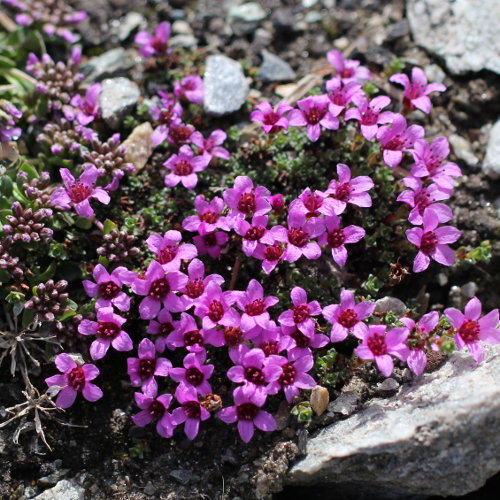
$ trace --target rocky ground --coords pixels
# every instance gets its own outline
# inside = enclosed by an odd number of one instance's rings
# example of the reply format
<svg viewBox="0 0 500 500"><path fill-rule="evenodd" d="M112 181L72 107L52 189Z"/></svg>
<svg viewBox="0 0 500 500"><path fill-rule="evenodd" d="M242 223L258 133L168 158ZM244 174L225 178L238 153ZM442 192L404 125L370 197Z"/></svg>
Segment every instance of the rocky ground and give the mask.
<svg viewBox="0 0 500 500"><path fill-rule="evenodd" d="M239 499L270 498L330 498L334 490L336 498L375 498L374 489L383 497L414 498L419 495L461 495L479 487L500 468L498 457L487 455L499 433L498 409L493 402L498 397L500 352L496 349L478 373L459 356L414 384L404 371L380 385L378 378L353 380L323 416L315 419L307 428L290 419L286 407L278 411L280 431L270 438L259 436L246 447L231 433L205 431L195 443L181 437L166 441L154 439L149 431L132 426L128 416L133 408L124 406L118 395L111 397L109 414L94 405L76 404L65 424L48 423L48 439L54 449L51 453L40 446L34 449L27 433L20 446L12 446L10 430L0 430L0 498L79 499ZM500 284L500 250L498 218L500 207L500 59L496 27L500 22L500 7L495 0L484 0L482 9L475 8L476 0L461 0L451 3L432 0L265 0L244 4L235 0L144 2L129 0L78 0L79 6L92 14L81 28L82 41L97 54L105 53L105 59L89 61L88 71L92 79L127 76L132 79L138 63L134 49L115 49L122 44L128 48L134 33L156 18L173 20L174 43L186 48L199 47L208 55L223 54L233 59L245 59L251 75L249 101L283 97L295 92L297 82L325 66L324 53L334 47L379 71L396 58L424 68L430 80L444 82L449 92L437 98L428 134L448 136L453 148L452 160L459 162L464 172L452 202L458 227L463 230L462 245L478 246L483 240L491 240L493 257L490 263L443 271L425 289L432 303L458 306L478 292L487 308L498 307ZM426 460L425 441L442 429L435 426L436 415L448 415L461 404L454 426L447 424L438 441L446 450L450 441L459 440L466 424L490 430L482 434L483 446L473 436L448 457L430 463L427 475L412 478L410 487L375 481L358 449L350 449L338 470L330 471L329 482L339 483L338 475L359 473L359 480L344 478L337 490L311 484L317 481L300 479L301 464L290 467L310 449L307 460L314 460L314 450L325 450L321 441L328 432L344 431L347 436L376 406L382 413L394 409L411 414L413 404L423 408L422 400L430 407L428 416L418 421L417 437L401 429L404 441L425 443L412 454L415 463ZM387 457L410 453L408 448L399 449L386 441L370 444L383 458L372 458L380 474L405 475L386 467ZM432 467L447 468L458 464L457 475L434 476ZM442 485L454 483L461 473L475 476L448 490ZM465 498L491 498L488 488ZM3 381L0 390L8 398L13 384ZM466 469L479 456L488 466ZM339 421L343 427L331 427L332 431L318 431ZM389 434L394 422L380 422ZM419 490L417 485L434 481L433 486ZM224 119L237 124L239 114ZM304 489L286 484L309 484ZM466 39L468 46L458 46L461 39ZM473 413L479 406L489 411ZM484 377L491 377L491 385L484 383ZM430 404L437 399L441 407ZM367 399L368 405L357 413Z"/></svg>

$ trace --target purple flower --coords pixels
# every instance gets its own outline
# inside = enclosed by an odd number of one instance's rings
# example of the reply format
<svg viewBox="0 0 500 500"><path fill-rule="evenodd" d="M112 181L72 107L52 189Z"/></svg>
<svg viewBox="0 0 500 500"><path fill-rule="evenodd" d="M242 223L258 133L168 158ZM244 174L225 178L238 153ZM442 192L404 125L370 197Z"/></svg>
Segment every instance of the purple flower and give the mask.
<svg viewBox="0 0 500 500"><path fill-rule="evenodd" d="M357 347L354 352L358 357L364 360L374 360L379 370L384 376L389 377L393 371L394 365L391 355L403 361L407 359L409 352L406 342L409 332L406 327L396 327L386 332L387 325L370 325L368 333L364 334L362 344Z"/></svg>
<svg viewBox="0 0 500 500"><path fill-rule="evenodd" d="M319 244L328 246L331 250L333 259L338 265L342 267L345 265L348 255L345 245L356 243L365 237L365 230L359 226L351 225L344 228L340 228L340 220L338 216L334 215L333 216L329 216L324 219L326 230L318 239Z"/></svg>
<svg viewBox="0 0 500 500"><path fill-rule="evenodd" d="M318 349L327 345L329 341L328 336L321 334L314 334L311 336L307 336L295 327L288 327L284 325L282 327L282 339L290 338L291 344L285 348L295 357L301 357L311 352L311 349Z"/></svg>
<svg viewBox="0 0 500 500"><path fill-rule="evenodd" d="M11 104L5 101L0 101L0 143L10 142L17 139L21 136L22 132L21 128L14 126L17 124L13 118L20 119L23 113Z"/></svg>
<svg viewBox="0 0 500 500"><path fill-rule="evenodd" d="M329 215L334 214L334 205L331 199L326 198L325 194L317 190L313 192L310 188L306 188L299 196L298 198L292 201L289 208L291 212L296 211L305 215L307 219L314 217L319 217L322 215Z"/></svg>
<svg viewBox="0 0 500 500"><path fill-rule="evenodd" d="M171 414L167 411L174 397L170 394L164 394L159 396L153 395L147 395L136 391L134 395L137 406L142 410L131 417L135 425L142 427L146 426L153 421L157 421L156 428L159 435L166 438L172 437L175 427L173 423Z"/></svg>
<svg viewBox="0 0 500 500"><path fill-rule="evenodd" d="M185 286L181 291L184 294L182 298L186 305L185 310L189 310L192 306L197 304L199 299L207 293L207 286L212 282L221 285L224 283L224 278L217 274L212 274L205 277L205 267L202 261L198 259L193 259L188 266L188 281Z"/></svg>
<svg viewBox="0 0 500 500"><path fill-rule="evenodd" d="M466 304L464 313L454 308L445 309L445 314L456 331L455 336L455 343L460 351L466 345L474 360L479 363L484 359L485 351L482 341L494 344L500 343L500 331L498 330L499 318L499 313L498 309L494 309L481 318L482 306L480 300L476 297L474 297Z"/></svg>
<svg viewBox="0 0 500 500"><path fill-rule="evenodd" d="M450 226L442 226L438 228L439 220L435 212L430 210L425 210L423 217L423 229L418 227L413 228L406 231L406 235L409 241L419 249L413 264L413 272L422 272L429 266L431 258L443 265L450 266L454 264L455 260L455 255L452 249L447 245L456 242L460 237L461 233L457 228Z"/></svg>
<svg viewBox="0 0 500 500"><path fill-rule="evenodd" d="M326 88L328 97L330 100L330 109L334 116L339 116L353 100L355 96L363 96L364 94L361 87L361 83L355 81L351 81L344 85L341 79L336 77L326 82Z"/></svg>
<svg viewBox="0 0 500 500"><path fill-rule="evenodd" d="M81 321L78 327L78 332L83 335L96 335L96 339L92 343L90 347L90 354L93 360L98 360L104 358L111 344L116 351L130 351L133 347L132 341L127 333L122 330L122 326L126 321L126 319L114 313L112 307L102 307L97 310L97 322L85 319Z"/></svg>
<svg viewBox="0 0 500 500"><path fill-rule="evenodd" d="M166 138L170 145L177 147L179 147L184 144L191 142L192 137L195 132L194 126L174 121L168 129Z"/></svg>
<svg viewBox="0 0 500 500"><path fill-rule="evenodd" d="M182 406L173 410L172 415L172 420L175 425L180 425L184 422L184 431L188 439L192 440L198 435L200 422L206 420L210 417L210 413L199 402L196 390L192 387L181 384L177 388L175 394L176 399Z"/></svg>
<svg viewBox="0 0 500 500"><path fill-rule="evenodd" d="M228 135L223 131L219 129L213 131L207 139L204 139L203 135L199 132L194 132L191 137L191 142L201 150L202 154L210 158L210 160L214 157L218 157L227 161L230 157L230 153L225 148L221 147Z"/></svg>
<svg viewBox="0 0 500 500"><path fill-rule="evenodd" d="M185 274L175 271L166 273L161 264L156 261L152 261L149 266L145 274L144 279L138 278L133 281L131 285L134 292L138 295L145 296L139 305L139 311L141 319L154 319L158 314L162 305L169 311L178 312L184 310L184 304L180 298L174 294L174 291L178 291L186 285L188 279Z"/></svg>
<svg viewBox="0 0 500 500"><path fill-rule="evenodd" d="M423 222L423 215L425 210L430 210L434 212L438 219L439 223L449 222L453 216L450 207L442 203L435 203L436 201L445 200L450 198L450 192L441 188L436 184L431 184L428 186L424 186L420 178L409 176L403 179L403 183L410 189L404 191L398 196L397 201L408 204L411 208L408 218L409 222L414 225L421 225Z"/></svg>
<svg viewBox="0 0 500 500"><path fill-rule="evenodd" d="M293 126L306 126L307 136L312 142L316 142L319 138L321 133L321 127L331 130L337 130L339 126L339 121L330 110L330 101L327 95L315 95L296 101L299 108L291 111L288 116L289 124Z"/></svg>
<svg viewBox="0 0 500 500"><path fill-rule="evenodd" d="M336 70L336 74L341 78L343 83L346 84L351 81L362 80L370 80L371 78L370 72L367 68L360 66L360 62L356 60L345 59L341 52L337 50L330 50L327 54L327 60Z"/></svg>
<svg viewBox="0 0 500 500"><path fill-rule="evenodd" d="M203 104L204 96L203 81L201 77L197 75L189 75L184 77L181 81L174 82L174 95L179 99L183 99L196 104L201 105Z"/></svg>
<svg viewBox="0 0 500 500"><path fill-rule="evenodd" d="M151 320L148 326L147 333L155 335L155 348L158 353L164 353L167 343L167 339L170 334L176 330L177 326L177 322L174 322L170 312L163 308L157 316L158 321Z"/></svg>
<svg viewBox="0 0 500 500"><path fill-rule="evenodd" d="M281 366L281 373L280 377L269 385L268 394L275 394L281 389L283 389L287 401L291 403L301 390L311 389L317 385L314 379L307 372L311 370L314 364L314 358L310 351L295 350L294 352L288 351L288 359L281 356L275 356L273 361Z"/></svg>
<svg viewBox="0 0 500 500"><path fill-rule="evenodd" d="M98 376L100 372L96 366L92 364L87 364L79 365L67 353L63 353L56 356L55 360L55 364L57 368L62 374L49 377L44 380L49 387L56 386L62 387L56 400L56 405L61 408L68 408L73 404L76 398L77 392L82 392L83 397L87 400L93 402L99 400L103 395L102 390L91 382Z"/></svg>
<svg viewBox="0 0 500 500"><path fill-rule="evenodd" d="M76 114L76 119L79 124L83 126L87 125L93 121L99 114L99 105L98 98L103 86L99 83L95 83L88 88L84 97L78 94L76 94L71 100L71 105L78 110Z"/></svg>
<svg viewBox="0 0 500 500"><path fill-rule="evenodd" d="M86 292L90 297L98 297L96 304L97 309L105 307L109 307L113 305L121 311L128 311L130 307L130 299L126 293L120 290L125 282L121 280L126 276L133 274L124 267L118 267L110 274L101 264L97 264L93 271L93 276L96 283L88 280L83 280L83 285Z"/></svg>
<svg viewBox="0 0 500 500"><path fill-rule="evenodd" d="M413 110L417 108L425 113L429 113L432 107L432 105L428 95L433 92L442 92L446 90L446 87L440 83L435 83L429 84L424 73L420 68L415 67L412 69L411 82L406 74L400 73L394 75L390 77L389 81L400 84L404 87L403 101L403 105L406 109Z"/></svg>
<svg viewBox="0 0 500 500"><path fill-rule="evenodd" d="M138 352L138 358L127 358L127 373L129 374L132 386L137 387L141 386L143 393L148 396L154 397L157 393L158 387L155 376L168 376L169 372L172 367L172 363L167 358L156 358L156 352L154 344L149 339L145 338L139 343Z"/></svg>
<svg viewBox="0 0 500 500"><path fill-rule="evenodd" d="M452 177L458 177L462 175L460 168L453 162L443 162L449 154L450 150L448 140L444 137L437 137L430 146L425 140L419 140L415 141L414 148L412 152L415 163L410 173L416 177L428 177L442 189L451 192L454 186Z"/></svg>
<svg viewBox="0 0 500 500"><path fill-rule="evenodd" d="M204 396L211 392L212 390L208 380L211 376L214 370L214 365L204 365L206 354L203 352L199 353L190 353L186 355L183 361L184 368L171 368L169 372L170 378L175 381L194 388L198 394Z"/></svg>
<svg viewBox="0 0 500 500"><path fill-rule="evenodd" d="M408 339L407 344L410 349L410 352L406 361L411 371L418 376L423 373L427 363L426 350L427 352L431 333L436 327L439 321L439 312L433 311L421 317L418 323L407 317L403 317L399 320L407 327L410 332Z"/></svg>
<svg viewBox="0 0 500 500"><path fill-rule="evenodd" d="M282 214L285 210L285 202L283 196L283 195L278 193L278 194L270 196L267 197L267 201L271 204L272 212L277 215L278 215Z"/></svg>
<svg viewBox="0 0 500 500"><path fill-rule="evenodd" d="M264 215L272 209L266 198L271 194L265 187L261 186L254 187L253 181L249 177L243 176L237 176L234 182L234 187L225 190L223 194L224 200L231 210L229 217L240 216Z"/></svg>
<svg viewBox="0 0 500 500"><path fill-rule="evenodd" d="M201 226L208 232L214 231L217 229L221 229L226 231L230 230L226 217L221 215L224 209L224 201L219 197L214 197L210 202L206 200L205 195L197 195L194 201L194 206L198 214L196 215L186 217L181 224L186 231L199 232Z"/></svg>
<svg viewBox="0 0 500 500"><path fill-rule="evenodd" d="M369 101L367 97L363 95L356 95L352 98L357 107L348 109L345 115L346 120L354 119L359 121L361 133L367 140L371 140L377 135L378 129L378 124L386 123L390 123L394 115L392 112L382 112L382 109L388 106L391 102L390 98L386 96L379 96Z"/></svg>
<svg viewBox="0 0 500 500"><path fill-rule="evenodd" d="M348 203L361 207L370 207L372 204L371 196L366 192L373 188L374 184L371 178L367 176L359 176L352 179L350 169L347 165L339 163L337 166L338 181L332 179L329 184L328 188L324 194L328 196L332 201L334 207L334 211L337 216L343 213ZM331 212L325 215L332 215Z"/></svg>
<svg viewBox="0 0 500 500"><path fill-rule="evenodd" d="M383 153L384 162L389 166L393 168L401 163L403 156L403 152L409 151L417 140L424 138L424 131L423 127L416 125L407 126L406 120L401 114L394 114L393 120L391 125L383 126L378 129L377 138L380 142Z"/></svg>
<svg viewBox="0 0 500 500"><path fill-rule="evenodd" d="M205 344L204 331L200 330L194 318L186 313L182 313L180 321L177 328L169 335L166 342L167 346L170 350L174 350L179 347L185 348L190 352L199 353L205 351L204 344Z"/></svg>
<svg viewBox="0 0 500 500"><path fill-rule="evenodd" d="M172 172L167 174L164 179L165 184L170 187L176 186L180 182L188 189L194 189L198 180L196 173L203 170L207 167L210 160L205 156L195 156L190 146L184 145L180 149L178 154L173 154L163 165Z"/></svg>
<svg viewBox="0 0 500 500"><path fill-rule="evenodd" d="M294 345L294 341L290 336L283 334L282 327L279 326L271 319L268 329L261 331L258 336L252 339L253 344L263 351L266 357L270 357L274 355L277 355L284 351L291 349ZM234 362L233 356L230 355L233 360Z"/></svg>
<svg viewBox="0 0 500 500"><path fill-rule="evenodd" d="M229 238L228 234L218 231L209 232L202 225L199 229L199 235L192 238L198 250L199 255L203 255L207 254L214 258L218 258L221 253L221 248L228 242Z"/></svg>
<svg viewBox="0 0 500 500"><path fill-rule="evenodd" d="M266 274L270 274L281 261L283 260L287 245L275 239L273 235L267 232L266 237L266 245L258 245L253 257L257 258L263 261L262 264L262 268Z"/></svg>
<svg viewBox="0 0 500 500"><path fill-rule="evenodd" d="M181 243L182 237L181 232L174 230L169 230L162 236L158 234L153 234L147 238L146 242L149 250L156 254L156 259L163 267L167 271L178 271L183 260L188 261L197 256L197 249L193 244Z"/></svg>
<svg viewBox="0 0 500 500"><path fill-rule="evenodd" d="M343 290L340 295L340 304L334 304L326 306L322 312L323 316L332 326L330 337L332 342L340 342L346 339L350 331L358 338L363 339L368 333L368 327L363 321L373 313L375 308L375 303L371 301L365 301L355 304L354 293L348 290Z"/></svg>
<svg viewBox="0 0 500 500"><path fill-rule="evenodd" d="M212 281L207 284L206 292L202 297L198 298L195 304L195 314L202 319L202 324L204 329L212 329L221 324L227 319L230 307L236 300L236 296L234 292L229 291L223 292L219 283Z"/></svg>
<svg viewBox="0 0 500 500"><path fill-rule="evenodd" d="M267 233L268 216L264 215L256 215L252 218L252 222L251 224L247 221L243 219L237 219L234 225L235 232L244 238L242 244L243 252L248 256L253 256L261 239Z"/></svg>
<svg viewBox="0 0 500 500"><path fill-rule="evenodd" d="M65 187L56 189L51 196L51 201L52 205L67 211L72 205L77 214L86 218L93 218L94 212L89 202L90 199L96 199L100 202L106 205L110 203L110 196L103 188L94 186L98 176L98 170L94 165L85 169L77 182L68 169L64 168L59 169Z"/></svg>
<svg viewBox="0 0 500 500"><path fill-rule="evenodd" d="M173 124L180 124L183 112L181 104L173 97L167 93L159 91L160 99L159 105L152 105L149 109L149 113L151 116L159 125L154 131L151 139L153 146L157 146L163 142L167 138L169 131L169 127ZM193 133L190 130L190 135Z"/></svg>
<svg viewBox="0 0 500 500"><path fill-rule="evenodd" d="M252 111L250 116L252 121L262 123L262 128L265 133L269 134L273 134L283 130L288 130L289 122L286 116L293 108L287 103L281 103L275 108L268 102L262 102L256 106L256 110Z"/></svg>
<svg viewBox="0 0 500 500"><path fill-rule="evenodd" d="M279 316L278 320L280 324L289 327L296 327L304 334L308 337L312 337L315 333L316 323L312 316L318 316L321 312L321 305L316 301L307 302L307 292L302 288L298 287L294 287L291 292L291 297L293 305L293 308L284 312Z"/></svg>
<svg viewBox="0 0 500 500"><path fill-rule="evenodd" d="M168 38L170 37L171 27L169 22L162 22L157 27L154 35L143 31L136 34L134 41L140 45L139 51L142 56L148 58L154 56L163 56L169 53L168 42Z"/></svg>
<svg viewBox="0 0 500 500"><path fill-rule="evenodd" d="M233 393L233 397L235 405L222 409L218 414L218 418L227 423L231 423L238 422L237 426L241 438L246 444L252 439L254 432L254 426L263 431L268 432L276 430L277 426L276 422L270 414L260 408L265 404L267 395L262 391L253 391L245 386L236 388Z"/></svg>

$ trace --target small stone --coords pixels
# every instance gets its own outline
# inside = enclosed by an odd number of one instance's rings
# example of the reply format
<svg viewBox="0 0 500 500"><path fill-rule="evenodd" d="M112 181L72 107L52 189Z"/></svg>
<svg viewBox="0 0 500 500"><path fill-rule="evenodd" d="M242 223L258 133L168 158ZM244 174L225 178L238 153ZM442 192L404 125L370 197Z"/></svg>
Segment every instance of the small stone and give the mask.
<svg viewBox="0 0 500 500"><path fill-rule="evenodd" d="M282 401L279 406L277 411L274 417L277 424L277 430L281 431L287 427L290 419L290 411L289 406L286 401Z"/></svg>
<svg viewBox="0 0 500 500"><path fill-rule="evenodd" d="M64 480L60 481L53 487L36 496L34 500L84 500L84 496L85 492L84 488L79 485L72 479L70 480Z"/></svg>
<svg viewBox="0 0 500 500"><path fill-rule="evenodd" d="M485 156L482 167L484 172L493 179L496 179L500 177L500 120L495 123L490 132Z"/></svg>
<svg viewBox="0 0 500 500"><path fill-rule="evenodd" d="M124 158L126 162L134 163L136 170L140 170L145 166L153 151L153 146L151 140L153 129L149 122L145 122L135 128L122 144L125 148L125 154Z"/></svg>
<svg viewBox="0 0 500 500"><path fill-rule="evenodd" d="M321 386L317 386L312 389L310 397L310 403L311 407L315 413L319 416L325 412L328 407L329 401L329 392L327 388Z"/></svg>
<svg viewBox="0 0 500 500"><path fill-rule="evenodd" d="M221 55L210 55L206 61L206 67L204 77L204 87L205 93L204 106L206 113L214 115L222 115L229 114L236 111L241 108L247 96L249 89L243 70L240 63L225 56Z"/></svg>
<svg viewBox="0 0 500 500"><path fill-rule="evenodd" d="M334 413L340 414L344 416L348 416L355 412L358 407L360 399L360 395L353 391L346 391L328 405L329 412Z"/></svg>
<svg viewBox="0 0 500 500"><path fill-rule="evenodd" d="M401 300L394 297L387 296L383 298L376 301L375 312L384 313L391 312L399 316L401 316L406 312L406 308L405 304Z"/></svg>
<svg viewBox="0 0 500 500"><path fill-rule="evenodd" d="M477 293L478 289L478 285L474 282L471 281L461 286L461 293L465 298L470 299L474 297Z"/></svg>
<svg viewBox="0 0 500 500"><path fill-rule="evenodd" d="M381 393L393 393L399 389L399 383L393 378L387 378L381 383L377 386L377 391Z"/></svg>
<svg viewBox="0 0 500 500"><path fill-rule="evenodd" d="M243 3L245 4L232 7L229 12L229 16L236 19L246 22L257 22L261 21L266 18L267 15L265 10L256 2Z"/></svg>
<svg viewBox="0 0 500 500"><path fill-rule="evenodd" d="M108 51L98 56L90 58L86 64L81 67L82 74L86 75L85 82L89 83L101 81L106 78L126 75L130 69L134 66L137 53L134 49L125 50L120 47Z"/></svg>
<svg viewBox="0 0 500 500"><path fill-rule="evenodd" d="M446 73L442 70L440 66L436 64L429 64L424 67L424 72L429 82L443 83L446 77Z"/></svg>
<svg viewBox="0 0 500 500"><path fill-rule="evenodd" d="M125 17L121 21L118 30L118 37L120 41L125 41L130 35L133 31L140 27L143 22L145 22L145 19L140 13L131 11L127 13Z"/></svg>
<svg viewBox="0 0 500 500"><path fill-rule="evenodd" d="M311 11L306 14L305 18L305 22L308 24L312 24L320 22L324 19L321 13L317 11Z"/></svg>
<svg viewBox="0 0 500 500"><path fill-rule="evenodd" d="M452 134L449 138L449 141L457 158L463 161L470 166L474 167L478 165L479 161L477 157L473 154L472 148L469 142L464 138L456 134Z"/></svg>
<svg viewBox="0 0 500 500"><path fill-rule="evenodd" d="M140 94L139 86L127 78L120 77L104 80L102 84L102 91L99 97L99 102L101 110L101 114L104 121L113 129L118 129L126 115L128 115L135 107L138 101Z"/></svg>
<svg viewBox="0 0 500 500"><path fill-rule="evenodd" d="M267 46L271 43L273 38L272 33L262 28L257 28L259 29L255 30L254 37L254 44L257 45L263 46Z"/></svg>
<svg viewBox="0 0 500 500"><path fill-rule="evenodd" d="M180 34L187 35L192 35L193 31L189 23L183 20L176 20L172 25L172 33L176 35Z"/></svg>
<svg viewBox="0 0 500 500"><path fill-rule="evenodd" d="M179 34L169 39L169 46L174 47L191 48L197 46L197 39L193 35L187 34Z"/></svg>
<svg viewBox="0 0 500 500"><path fill-rule="evenodd" d="M144 492L145 495L150 496L154 496L156 492L156 488L153 485L151 481L149 481L144 488L143 492Z"/></svg>
<svg viewBox="0 0 500 500"><path fill-rule="evenodd" d="M262 53L263 61L260 67L258 75L259 79L270 82L284 81L295 80L296 75L290 65L279 57L263 49Z"/></svg>
<svg viewBox="0 0 500 500"><path fill-rule="evenodd" d="M174 470L170 471L169 476L178 482L183 485L185 485L189 483L192 475L192 471L185 469L176 469L178 470Z"/></svg>
<svg viewBox="0 0 500 500"><path fill-rule="evenodd" d="M318 3L318 0L302 0L302 6L305 8L310 8L312 7Z"/></svg>
<svg viewBox="0 0 500 500"><path fill-rule="evenodd" d="M385 38L387 42L388 41L392 41L396 40L405 36L409 33L409 28L407 20L403 20L394 24L390 27L388 32Z"/></svg>
<svg viewBox="0 0 500 500"><path fill-rule="evenodd" d="M444 273L440 272L442 273L438 273L436 277L438 282L439 286L445 286L448 282L448 276Z"/></svg>

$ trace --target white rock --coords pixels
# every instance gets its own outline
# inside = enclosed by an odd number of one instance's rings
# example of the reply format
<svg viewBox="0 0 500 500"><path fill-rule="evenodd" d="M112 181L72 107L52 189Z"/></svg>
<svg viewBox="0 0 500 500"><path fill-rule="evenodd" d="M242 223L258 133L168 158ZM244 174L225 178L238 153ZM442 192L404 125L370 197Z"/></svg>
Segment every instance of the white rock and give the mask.
<svg viewBox="0 0 500 500"><path fill-rule="evenodd" d="M52 488L46 490L42 493L33 498L35 500L84 500L84 496L85 490L80 486L73 480L61 480Z"/></svg>
<svg viewBox="0 0 500 500"><path fill-rule="evenodd" d="M485 173L492 178L496 179L500 177L500 120L495 123L490 132L486 153L483 163L482 167Z"/></svg>

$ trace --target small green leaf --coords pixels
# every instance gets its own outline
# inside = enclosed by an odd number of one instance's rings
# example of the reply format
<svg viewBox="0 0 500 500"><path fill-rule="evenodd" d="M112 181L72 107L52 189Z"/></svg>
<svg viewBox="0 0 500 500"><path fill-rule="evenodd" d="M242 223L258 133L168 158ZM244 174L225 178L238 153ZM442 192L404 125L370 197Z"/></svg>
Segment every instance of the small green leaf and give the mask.
<svg viewBox="0 0 500 500"><path fill-rule="evenodd" d="M103 228L103 234L109 234L112 230L117 228L118 226L114 222L109 219L107 219L104 221Z"/></svg>

